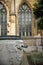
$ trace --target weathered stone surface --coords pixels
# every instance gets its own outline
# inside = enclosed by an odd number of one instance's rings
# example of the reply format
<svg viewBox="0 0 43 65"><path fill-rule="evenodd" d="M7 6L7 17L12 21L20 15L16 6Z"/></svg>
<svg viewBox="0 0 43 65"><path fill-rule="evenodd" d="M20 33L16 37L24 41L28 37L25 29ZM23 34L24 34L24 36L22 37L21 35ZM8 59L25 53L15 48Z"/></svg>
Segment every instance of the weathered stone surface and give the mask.
<svg viewBox="0 0 43 65"><path fill-rule="evenodd" d="M23 50L20 49L21 45L23 45L23 41L21 40L0 40L0 65L20 65L20 64L22 60L23 54Z"/></svg>

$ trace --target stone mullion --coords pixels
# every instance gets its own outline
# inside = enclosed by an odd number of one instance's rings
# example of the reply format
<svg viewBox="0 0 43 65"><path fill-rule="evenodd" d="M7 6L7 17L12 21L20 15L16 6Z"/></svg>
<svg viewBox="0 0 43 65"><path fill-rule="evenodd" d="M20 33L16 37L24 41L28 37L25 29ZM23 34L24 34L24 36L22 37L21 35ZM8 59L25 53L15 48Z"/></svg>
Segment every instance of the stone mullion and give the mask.
<svg viewBox="0 0 43 65"><path fill-rule="evenodd" d="M29 15L28 15L28 36L29 36ZM29 13L28 13L29 14Z"/></svg>
<svg viewBox="0 0 43 65"><path fill-rule="evenodd" d="M21 21L20 22L21 22L21 26L20 26L19 22L18 23L19 24L19 29L21 27L21 31L19 30L20 33L21 33L21 37L22 37L22 13L20 12L21 13ZM19 21L19 20L18 21ZM19 34L20 35L20 34Z"/></svg>
<svg viewBox="0 0 43 65"><path fill-rule="evenodd" d="M0 25L1 23L1 10L0 12ZM1 24L0 26L0 37L1 35Z"/></svg>
<svg viewBox="0 0 43 65"><path fill-rule="evenodd" d="M25 37L26 35L26 16L24 11L24 20L25 32Z"/></svg>

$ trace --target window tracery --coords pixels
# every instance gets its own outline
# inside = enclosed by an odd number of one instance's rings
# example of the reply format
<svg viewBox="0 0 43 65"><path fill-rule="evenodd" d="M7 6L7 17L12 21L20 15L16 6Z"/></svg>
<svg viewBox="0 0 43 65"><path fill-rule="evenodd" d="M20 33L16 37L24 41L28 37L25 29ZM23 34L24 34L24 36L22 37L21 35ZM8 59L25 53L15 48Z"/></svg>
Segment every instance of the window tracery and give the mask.
<svg viewBox="0 0 43 65"><path fill-rule="evenodd" d="M19 8L18 17L19 29L19 35L22 36L31 36L31 18L32 20L31 15L31 11L29 7L25 4L24 4Z"/></svg>
<svg viewBox="0 0 43 65"><path fill-rule="evenodd" d="M6 15L6 10L2 3L0 3L0 33L1 31L0 36L5 36L7 33L7 19L6 21L7 15L6 17L7 13Z"/></svg>

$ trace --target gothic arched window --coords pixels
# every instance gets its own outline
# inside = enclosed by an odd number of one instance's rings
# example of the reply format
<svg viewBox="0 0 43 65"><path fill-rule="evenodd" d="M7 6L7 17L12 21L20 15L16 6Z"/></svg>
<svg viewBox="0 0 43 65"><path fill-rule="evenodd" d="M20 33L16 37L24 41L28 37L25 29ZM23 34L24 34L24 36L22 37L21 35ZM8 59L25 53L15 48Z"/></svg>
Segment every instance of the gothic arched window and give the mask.
<svg viewBox="0 0 43 65"><path fill-rule="evenodd" d="M29 7L25 4L24 4L19 8L18 17L19 29L19 35L22 36L31 36L31 23L32 25L31 19L32 21L31 15L31 11Z"/></svg>
<svg viewBox="0 0 43 65"><path fill-rule="evenodd" d="M7 17L7 13L5 8L3 4L1 2L0 5L0 36L4 36L7 35L7 19L6 21Z"/></svg>

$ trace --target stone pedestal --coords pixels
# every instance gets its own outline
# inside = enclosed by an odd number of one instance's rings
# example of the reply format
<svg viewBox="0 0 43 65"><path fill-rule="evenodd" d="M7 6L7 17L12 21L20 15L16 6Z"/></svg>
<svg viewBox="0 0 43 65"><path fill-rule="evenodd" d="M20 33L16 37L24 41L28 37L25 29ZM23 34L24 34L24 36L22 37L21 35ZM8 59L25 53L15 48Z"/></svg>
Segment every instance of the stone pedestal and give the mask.
<svg viewBox="0 0 43 65"><path fill-rule="evenodd" d="M23 41L19 39L19 40L16 39L15 41L13 38L13 40L9 38L10 39L9 41L6 37L6 41L4 37L2 41L2 39L1 37L0 44L0 65L20 65L22 60L23 54L23 50L21 48L22 44L23 46Z"/></svg>

